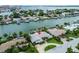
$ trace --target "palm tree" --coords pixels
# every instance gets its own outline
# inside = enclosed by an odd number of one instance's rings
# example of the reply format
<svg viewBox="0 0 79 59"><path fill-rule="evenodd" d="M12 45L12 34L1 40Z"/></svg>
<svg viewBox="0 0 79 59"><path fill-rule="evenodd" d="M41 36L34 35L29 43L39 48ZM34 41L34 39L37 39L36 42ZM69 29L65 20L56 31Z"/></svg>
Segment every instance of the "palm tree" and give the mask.
<svg viewBox="0 0 79 59"><path fill-rule="evenodd" d="M57 9L56 8L55 13L60 15L61 13L62 15L62 11L61 11Z"/></svg>
<svg viewBox="0 0 79 59"><path fill-rule="evenodd" d="M19 33L20 37L24 36L23 35L23 32L21 30Z"/></svg>
<svg viewBox="0 0 79 59"><path fill-rule="evenodd" d="M2 38L3 37L0 37L0 42Z"/></svg>
<svg viewBox="0 0 79 59"><path fill-rule="evenodd" d="M5 14L4 19L7 19L8 15L6 15Z"/></svg>
<svg viewBox="0 0 79 59"><path fill-rule="evenodd" d="M12 14L13 18L19 18L20 16L20 14L16 12L12 12L14 13Z"/></svg>
<svg viewBox="0 0 79 59"><path fill-rule="evenodd" d="M57 23L56 28L60 28L60 27Z"/></svg>
<svg viewBox="0 0 79 59"><path fill-rule="evenodd" d="M35 13L31 10L28 10L27 14L31 16L35 15L33 14Z"/></svg>
<svg viewBox="0 0 79 59"><path fill-rule="evenodd" d="M59 25L59 29L63 29L64 28L62 24L60 27Z"/></svg>
<svg viewBox="0 0 79 59"><path fill-rule="evenodd" d="M23 37L29 42L31 42L29 34L25 33L24 32Z"/></svg>
<svg viewBox="0 0 79 59"><path fill-rule="evenodd" d="M13 20L13 16L11 14L9 17L11 20L12 22Z"/></svg>
<svg viewBox="0 0 79 59"><path fill-rule="evenodd" d="M9 35L6 33L2 36L7 37Z"/></svg>
<svg viewBox="0 0 79 59"><path fill-rule="evenodd" d="M65 21L64 25L67 26L65 25L70 25L70 23L66 23Z"/></svg>
<svg viewBox="0 0 79 59"><path fill-rule="evenodd" d="M73 53L73 50L70 46L68 49L67 47L67 52L65 53Z"/></svg>
<svg viewBox="0 0 79 59"><path fill-rule="evenodd" d="M13 36L14 39L15 37L16 39L17 35L14 31Z"/></svg>
<svg viewBox="0 0 79 59"><path fill-rule="evenodd" d="M44 37L42 38L44 41L48 40L48 37Z"/></svg>
<svg viewBox="0 0 79 59"><path fill-rule="evenodd" d="M12 36L8 36L7 39L8 40L12 40L14 38Z"/></svg>
<svg viewBox="0 0 79 59"><path fill-rule="evenodd" d="M0 15L0 23L2 21L3 17L4 16Z"/></svg>
<svg viewBox="0 0 79 59"><path fill-rule="evenodd" d="M43 10L39 10L39 12L38 16L43 16L45 14Z"/></svg>
<svg viewBox="0 0 79 59"><path fill-rule="evenodd" d="M70 12L70 10L66 9L64 9L64 12Z"/></svg>
<svg viewBox="0 0 79 59"><path fill-rule="evenodd" d="M79 51L79 42L76 47Z"/></svg>

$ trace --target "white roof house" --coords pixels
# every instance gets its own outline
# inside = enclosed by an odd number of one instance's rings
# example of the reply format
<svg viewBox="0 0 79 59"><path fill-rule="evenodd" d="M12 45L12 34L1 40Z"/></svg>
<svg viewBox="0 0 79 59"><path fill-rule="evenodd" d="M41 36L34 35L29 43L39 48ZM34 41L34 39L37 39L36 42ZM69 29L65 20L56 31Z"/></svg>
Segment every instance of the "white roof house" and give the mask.
<svg viewBox="0 0 79 59"><path fill-rule="evenodd" d="M32 43L36 42L37 43L43 42L43 39L41 38L46 37L50 38L53 37L49 34L45 32L39 32L41 33L35 32L37 33L31 34L31 39Z"/></svg>
<svg viewBox="0 0 79 59"><path fill-rule="evenodd" d="M52 29L48 29L48 32L55 36L57 36L61 35L65 33L65 30L61 29L58 29L54 28Z"/></svg>
<svg viewBox="0 0 79 59"><path fill-rule="evenodd" d="M45 32L39 32L41 33L37 32L38 33L34 33L41 38L46 37L50 38L53 37L49 34Z"/></svg>
<svg viewBox="0 0 79 59"><path fill-rule="evenodd" d="M43 42L43 41L40 37L33 34L32 36L31 34L31 39L32 43L36 42L37 43Z"/></svg>

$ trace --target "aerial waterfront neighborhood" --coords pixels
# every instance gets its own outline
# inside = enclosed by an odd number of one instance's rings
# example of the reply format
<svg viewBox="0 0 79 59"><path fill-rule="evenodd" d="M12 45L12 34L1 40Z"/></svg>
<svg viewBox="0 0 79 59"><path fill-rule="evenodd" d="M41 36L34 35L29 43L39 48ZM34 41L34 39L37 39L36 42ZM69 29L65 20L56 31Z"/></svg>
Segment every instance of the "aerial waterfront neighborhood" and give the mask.
<svg viewBox="0 0 79 59"><path fill-rule="evenodd" d="M17 5L19 6L0 6L0 53L79 53L79 6L40 6L40 9L39 6L23 6Z"/></svg>

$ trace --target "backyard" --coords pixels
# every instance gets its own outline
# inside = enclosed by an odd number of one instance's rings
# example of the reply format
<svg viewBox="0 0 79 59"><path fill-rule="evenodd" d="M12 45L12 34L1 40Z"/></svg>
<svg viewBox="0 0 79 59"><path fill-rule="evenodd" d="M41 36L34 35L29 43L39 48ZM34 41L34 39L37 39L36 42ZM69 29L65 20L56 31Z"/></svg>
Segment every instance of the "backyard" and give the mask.
<svg viewBox="0 0 79 59"><path fill-rule="evenodd" d="M54 43L59 44L63 44L63 42L58 38L51 38L46 41L49 43Z"/></svg>

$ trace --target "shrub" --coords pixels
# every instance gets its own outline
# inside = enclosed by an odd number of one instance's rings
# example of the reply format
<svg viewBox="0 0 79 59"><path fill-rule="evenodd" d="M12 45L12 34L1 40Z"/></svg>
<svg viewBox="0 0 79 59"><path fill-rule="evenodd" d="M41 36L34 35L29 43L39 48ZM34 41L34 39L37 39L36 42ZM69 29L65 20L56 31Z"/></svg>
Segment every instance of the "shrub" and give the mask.
<svg viewBox="0 0 79 59"><path fill-rule="evenodd" d="M45 51L47 51L57 46L53 45L49 45L45 47Z"/></svg>

